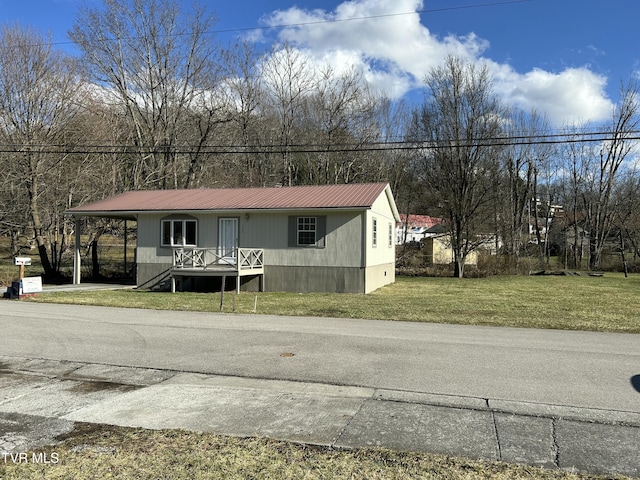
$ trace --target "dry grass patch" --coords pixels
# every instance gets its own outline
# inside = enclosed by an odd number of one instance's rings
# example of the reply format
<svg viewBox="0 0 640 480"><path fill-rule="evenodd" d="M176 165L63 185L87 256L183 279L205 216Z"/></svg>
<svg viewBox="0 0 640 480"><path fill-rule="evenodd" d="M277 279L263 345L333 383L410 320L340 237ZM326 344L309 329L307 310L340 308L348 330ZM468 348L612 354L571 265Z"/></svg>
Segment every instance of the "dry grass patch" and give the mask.
<svg viewBox="0 0 640 480"><path fill-rule="evenodd" d="M14 465L0 462L0 478L5 479L155 479L360 479L504 479L595 480L603 477L494 462L475 461L445 456L419 453L403 453L380 449L334 450L260 438L238 438L171 430L156 431L84 424L79 426L62 444L46 450L57 453L59 463L46 465L32 464Z"/></svg>

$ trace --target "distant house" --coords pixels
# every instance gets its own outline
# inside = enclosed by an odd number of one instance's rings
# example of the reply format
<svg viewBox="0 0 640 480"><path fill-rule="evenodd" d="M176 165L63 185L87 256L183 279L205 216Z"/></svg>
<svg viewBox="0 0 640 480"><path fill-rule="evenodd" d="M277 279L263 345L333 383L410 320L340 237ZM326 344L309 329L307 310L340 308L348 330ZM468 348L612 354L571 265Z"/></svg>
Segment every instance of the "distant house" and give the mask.
<svg viewBox="0 0 640 480"><path fill-rule="evenodd" d="M400 219L392 193L388 183L261 188L131 191L86 205L70 209L66 213L76 218L76 240L74 260L74 283L80 283L79 220L84 217L118 218L137 221L136 271L138 288L185 288L213 278L235 280L235 289L301 292L341 292L368 293L395 281L395 226Z"/></svg>
<svg viewBox="0 0 640 480"><path fill-rule="evenodd" d="M435 227L431 233L434 234L424 238L421 242L423 255L425 264L430 266L435 265L447 265L454 262L454 256L451 244L451 238L449 234L441 233L442 229ZM466 256L465 265L476 265L478 258L478 252L472 251Z"/></svg>
<svg viewBox="0 0 640 480"><path fill-rule="evenodd" d="M587 223L583 215L579 215L575 217L563 211L556 213L551 222L547 237L550 251L554 255L559 255L579 261L588 257L590 240L589 231L585 228Z"/></svg>
<svg viewBox="0 0 640 480"><path fill-rule="evenodd" d="M401 245L410 242L419 242L424 238L430 235L429 230L435 226L443 223L443 219L424 215L412 215L400 214L400 220L396 225L396 245Z"/></svg>

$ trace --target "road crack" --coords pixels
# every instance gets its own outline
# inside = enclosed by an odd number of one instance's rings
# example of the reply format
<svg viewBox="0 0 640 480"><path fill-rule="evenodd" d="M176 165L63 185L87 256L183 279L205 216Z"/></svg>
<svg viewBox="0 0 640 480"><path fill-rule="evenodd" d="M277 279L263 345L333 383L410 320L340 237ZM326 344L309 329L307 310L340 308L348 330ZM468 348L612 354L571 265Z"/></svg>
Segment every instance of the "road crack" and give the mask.
<svg viewBox="0 0 640 480"><path fill-rule="evenodd" d="M552 436L552 443L553 441L552 449L554 456L554 465L559 468L560 466L560 448L558 443L557 434L557 418L553 417L551 420Z"/></svg>
<svg viewBox="0 0 640 480"><path fill-rule="evenodd" d="M487 407L491 413L492 420L495 440L496 444L498 461L502 461L502 455L500 439L497 422L495 410L489 406L489 399L486 400Z"/></svg>

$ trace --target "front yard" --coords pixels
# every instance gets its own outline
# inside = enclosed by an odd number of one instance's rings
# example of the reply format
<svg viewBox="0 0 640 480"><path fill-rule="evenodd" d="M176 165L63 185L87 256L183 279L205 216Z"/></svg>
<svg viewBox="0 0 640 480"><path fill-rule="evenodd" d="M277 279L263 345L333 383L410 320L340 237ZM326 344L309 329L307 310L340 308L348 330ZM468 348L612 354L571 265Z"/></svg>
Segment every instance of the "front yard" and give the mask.
<svg viewBox="0 0 640 480"><path fill-rule="evenodd" d="M228 292L224 296L223 312L232 313L254 313L265 314L338 317L537 328L545 328L640 333L640 303L638 299L640 288L640 275L633 275L627 278L618 273L607 273L603 277L579 276L501 276L477 279L398 277L396 283L382 288L370 295L350 294L243 293L238 295ZM161 293L131 290L67 293L63 292L40 294L27 301L86 304L138 308L219 312L221 295L217 293Z"/></svg>

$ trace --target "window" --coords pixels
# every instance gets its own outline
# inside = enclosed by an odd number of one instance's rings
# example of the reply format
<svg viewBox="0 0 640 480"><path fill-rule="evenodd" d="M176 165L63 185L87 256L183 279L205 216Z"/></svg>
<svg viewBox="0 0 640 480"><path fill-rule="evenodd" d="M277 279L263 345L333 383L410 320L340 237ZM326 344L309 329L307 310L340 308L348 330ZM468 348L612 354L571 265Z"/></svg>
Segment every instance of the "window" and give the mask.
<svg viewBox="0 0 640 480"><path fill-rule="evenodd" d="M162 220L162 246L175 246L179 247L184 246L197 246L197 221L194 219L170 219L168 220Z"/></svg>
<svg viewBox="0 0 640 480"><path fill-rule="evenodd" d="M393 231L393 225L394 224L390 223L388 225L388 247L391 248L393 247L394 232Z"/></svg>
<svg viewBox="0 0 640 480"><path fill-rule="evenodd" d="M300 247L307 248L325 248L326 244L325 235L326 237L326 216L288 216L288 246L292 248Z"/></svg>
<svg viewBox="0 0 640 480"><path fill-rule="evenodd" d="M298 217L297 222L297 245L316 245L317 217Z"/></svg>
<svg viewBox="0 0 640 480"><path fill-rule="evenodd" d="M377 247L377 220L378 219L374 218L372 220L372 245L373 247Z"/></svg>

